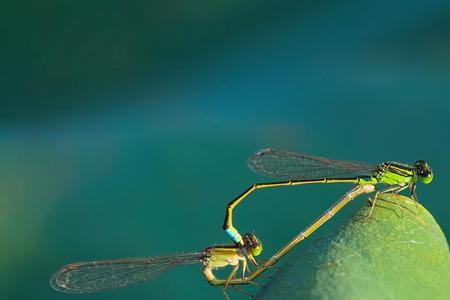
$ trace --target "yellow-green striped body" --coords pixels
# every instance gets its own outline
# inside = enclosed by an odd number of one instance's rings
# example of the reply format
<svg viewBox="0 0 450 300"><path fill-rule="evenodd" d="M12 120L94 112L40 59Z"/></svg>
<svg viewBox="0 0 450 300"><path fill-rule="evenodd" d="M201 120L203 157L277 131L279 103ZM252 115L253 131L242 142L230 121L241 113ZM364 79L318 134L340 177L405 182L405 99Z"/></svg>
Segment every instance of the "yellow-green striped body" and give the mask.
<svg viewBox="0 0 450 300"><path fill-rule="evenodd" d="M209 284L214 285L224 285L227 280L219 279L214 275L213 271L217 269L223 268L227 266L232 266L237 270L241 261L243 269L247 269L247 264L246 257L242 254L241 250L234 245L229 246L216 246L205 249L205 256L203 259L203 265L202 272ZM233 274L229 280L234 278Z"/></svg>
<svg viewBox="0 0 450 300"><path fill-rule="evenodd" d="M233 244L231 247L219 246L209 248L210 254L208 261L208 267L213 269L222 268L229 265L233 266L239 264L240 261L245 260L244 256L239 248L236 248Z"/></svg>
<svg viewBox="0 0 450 300"><path fill-rule="evenodd" d="M383 183L387 185L397 185L402 186L409 185L416 181L416 176L415 172L413 168L409 166L397 163L391 162L382 163L379 167L375 176L379 183Z"/></svg>

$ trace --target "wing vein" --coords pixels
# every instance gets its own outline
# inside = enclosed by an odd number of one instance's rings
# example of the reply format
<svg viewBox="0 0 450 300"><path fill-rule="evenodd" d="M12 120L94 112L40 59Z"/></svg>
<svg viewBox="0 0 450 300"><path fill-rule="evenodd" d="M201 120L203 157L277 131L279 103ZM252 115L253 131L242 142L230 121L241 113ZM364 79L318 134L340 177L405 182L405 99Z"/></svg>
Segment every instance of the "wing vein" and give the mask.
<svg viewBox="0 0 450 300"><path fill-rule="evenodd" d="M338 160L333 160L326 158L318 157L300 153L289 152L270 149L263 149L249 158L248 163L249 168L259 174L273 178L295 180L330 178L342 178L362 176L368 176L372 175L377 167L377 165L362 162Z"/></svg>

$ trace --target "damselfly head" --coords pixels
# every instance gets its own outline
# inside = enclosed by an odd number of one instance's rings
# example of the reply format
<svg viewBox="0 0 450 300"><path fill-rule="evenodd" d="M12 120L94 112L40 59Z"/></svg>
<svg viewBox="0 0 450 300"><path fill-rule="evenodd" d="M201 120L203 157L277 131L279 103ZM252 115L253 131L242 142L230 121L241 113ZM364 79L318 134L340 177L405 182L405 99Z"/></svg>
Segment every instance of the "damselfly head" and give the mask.
<svg viewBox="0 0 450 300"><path fill-rule="evenodd" d="M429 184L433 179L433 173L431 168L426 161L422 160L420 160L415 163L415 170L419 180L425 184Z"/></svg>
<svg viewBox="0 0 450 300"><path fill-rule="evenodd" d="M251 255L256 257L256 256L260 255L263 249L262 242L252 233L246 233L243 237L243 239L245 247L247 250Z"/></svg>

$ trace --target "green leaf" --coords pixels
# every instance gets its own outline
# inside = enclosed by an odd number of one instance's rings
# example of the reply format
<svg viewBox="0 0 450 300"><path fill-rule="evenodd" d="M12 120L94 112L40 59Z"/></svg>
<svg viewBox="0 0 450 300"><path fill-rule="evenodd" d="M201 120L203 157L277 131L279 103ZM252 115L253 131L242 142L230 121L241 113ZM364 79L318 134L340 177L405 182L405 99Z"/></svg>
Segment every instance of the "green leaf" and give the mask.
<svg viewBox="0 0 450 300"><path fill-rule="evenodd" d="M365 220L370 208L365 200L359 210L340 225L330 226L333 218L325 226L331 229L322 237L312 234L311 238L316 240L305 247L301 243L284 260L285 264L269 281L255 298L259 300L276 299L337 299L450 299L450 255L447 241L442 231L430 213L420 205L418 207L410 198L388 194L377 201L373 214Z"/></svg>

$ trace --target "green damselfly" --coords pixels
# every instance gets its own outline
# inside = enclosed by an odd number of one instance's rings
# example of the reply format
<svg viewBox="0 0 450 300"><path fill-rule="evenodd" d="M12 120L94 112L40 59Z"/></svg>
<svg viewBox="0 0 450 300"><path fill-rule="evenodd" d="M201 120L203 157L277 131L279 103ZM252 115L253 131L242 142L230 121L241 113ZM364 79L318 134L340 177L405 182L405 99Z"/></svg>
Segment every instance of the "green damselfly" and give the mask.
<svg viewBox="0 0 450 300"><path fill-rule="evenodd" d="M202 265L202 272L208 283L214 286L223 286L223 292L226 298L230 299L227 293L227 287L252 283L246 276L250 271L247 262L247 257L241 252L241 248L233 244L208 247L202 251L159 256L93 261L68 264L52 275L50 279L50 285L57 291L68 293L80 294L97 292L127 286L136 283L146 281L178 266L198 263ZM257 257L262 251L262 244L254 234L248 233L243 236L245 252ZM226 279L219 279L214 274L214 270L226 267L231 266L232 270ZM236 278L240 265L242 269L242 274L240 278ZM236 288L243 292L248 293L241 289Z"/></svg>
<svg viewBox="0 0 450 300"><path fill-rule="evenodd" d="M240 195L228 203L223 228L230 239L239 247L243 247L244 245L241 235L233 225L233 211L237 205L243 201L249 194L258 189L285 186L291 186L311 184L346 183L357 185L346 194L300 234L285 246L270 260L266 261L263 266L270 266L313 232L329 219L349 202L358 195L376 192L374 197L369 215L373 212L377 198L380 193L399 193L409 187L411 198L417 202L416 189L417 180L427 185L433 180L433 171L426 161L419 160L412 166L406 164L394 162L385 162L377 165L360 162L351 161L335 160L298 153L288 152L269 149L264 149L251 156L248 161L248 166L255 172L269 177L282 179L283 181L253 184ZM377 191L375 185L384 185L385 187ZM246 255L250 257L251 253Z"/></svg>

